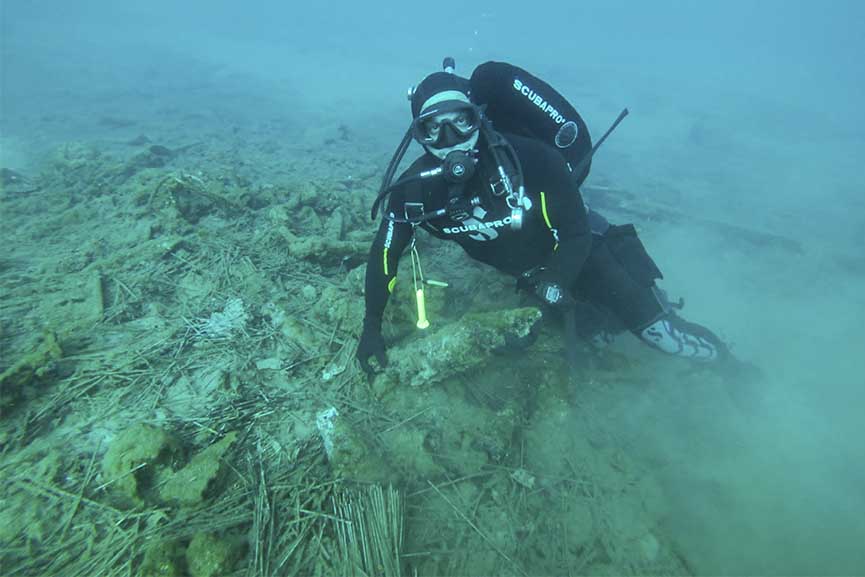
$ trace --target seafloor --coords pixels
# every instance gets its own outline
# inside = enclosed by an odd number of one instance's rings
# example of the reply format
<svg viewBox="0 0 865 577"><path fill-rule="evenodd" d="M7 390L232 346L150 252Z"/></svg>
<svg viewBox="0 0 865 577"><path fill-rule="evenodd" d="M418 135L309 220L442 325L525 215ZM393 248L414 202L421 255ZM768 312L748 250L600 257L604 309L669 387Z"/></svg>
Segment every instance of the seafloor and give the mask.
<svg viewBox="0 0 865 577"><path fill-rule="evenodd" d="M323 124L286 142L275 125L156 139L117 117L100 121L117 137L67 142L41 154L25 171L3 173L2 210L0 269L2 288L0 466L0 563L4 575L118 576L123 575L594 575L691 574L696 570L664 528L674 496L662 490L657 475L675 463L658 454L652 464L635 455L633 434L618 433L625 406L640 404L656 382L718 389L719 377L626 343L607 351L581 348L581 368L568 371L559 324L539 320L540 339L527 349L509 347L505 335L535 321L534 308L513 291L513 282L467 261L458 250L421 236L418 246L427 277L450 283L426 291L431 328L416 330L410 268L406 261L384 322L392 367L370 381L352 359L362 316L365 260L376 225L367 216L389 151L370 145L345 124ZM648 227L677 216L597 177L586 194L597 206ZM387 486L389 525L373 515L374 535L345 533L352 501L359 510L369 502L365 487ZM352 552L352 547L388 550L394 563L370 565L374 556Z"/></svg>

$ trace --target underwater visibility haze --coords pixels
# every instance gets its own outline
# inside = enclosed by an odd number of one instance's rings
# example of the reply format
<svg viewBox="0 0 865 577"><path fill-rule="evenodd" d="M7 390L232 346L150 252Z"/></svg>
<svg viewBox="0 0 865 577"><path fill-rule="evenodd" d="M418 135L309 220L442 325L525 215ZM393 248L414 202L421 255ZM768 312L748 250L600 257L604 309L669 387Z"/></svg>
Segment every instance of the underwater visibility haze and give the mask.
<svg viewBox="0 0 865 577"><path fill-rule="evenodd" d="M0 575L865 575L865 172L864 4L854 1L524 2L223 2L3 1L0 10ZM414 117L405 91L441 69L447 56L463 78L488 61L511 63L556 89L581 116L595 144L625 107L629 113L597 152L579 192L592 211L636 234L664 277L657 284L687 320L710 328L737 359L734 371L656 351L627 330L609 342L569 337L588 328L515 286L515 280L419 226L396 271L377 339L364 341L368 267L383 266L372 207L391 159ZM481 122L460 95L440 129L458 142ZM368 375L355 357L360 339L372 357L386 344L387 364ZM410 141L394 179L426 150ZM550 221L552 195L527 210ZM488 106L494 128L517 120ZM418 320L417 288L423 288L428 326ZM540 146L512 137L520 153ZM413 136L440 128L415 122ZM495 229L464 230L494 239Z"/></svg>

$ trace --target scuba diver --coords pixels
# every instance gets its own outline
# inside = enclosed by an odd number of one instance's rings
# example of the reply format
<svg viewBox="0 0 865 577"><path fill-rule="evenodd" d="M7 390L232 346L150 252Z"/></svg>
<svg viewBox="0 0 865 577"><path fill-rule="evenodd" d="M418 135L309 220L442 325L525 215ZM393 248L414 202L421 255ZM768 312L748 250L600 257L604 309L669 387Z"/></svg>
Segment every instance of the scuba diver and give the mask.
<svg viewBox="0 0 865 577"><path fill-rule="evenodd" d="M654 282L663 276L641 243L633 225L615 226L584 204L579 188L589 173L592 155L627 113L626 109L593 148L587 126L575 109L552 87L524 70L506 63L488 62L477 67L469 80L454 73L454 60L446 57L442 71L430 74L409 93L413 120L392 159L371 212L373 220L381 207L384 214L370 251L365 282L365 317L356 355L364 371L372 375L371 357L383 368L387 362L381 328L384 309L395 284L399 258L407 247L416 258L413 237L418 226L437 238L457 242L469 256L517 279L517 287L535 295L545 306L565 319L566 338L610 341L609 332L629 330L649 346L669 354L710 363L721 363L732 358L729 349L710 329L684 320L676 311L682 306L670 303ZM426 150L394 183L394 174L413 139ZM422 291L418 291L419 327L423 328Z"/></svg>

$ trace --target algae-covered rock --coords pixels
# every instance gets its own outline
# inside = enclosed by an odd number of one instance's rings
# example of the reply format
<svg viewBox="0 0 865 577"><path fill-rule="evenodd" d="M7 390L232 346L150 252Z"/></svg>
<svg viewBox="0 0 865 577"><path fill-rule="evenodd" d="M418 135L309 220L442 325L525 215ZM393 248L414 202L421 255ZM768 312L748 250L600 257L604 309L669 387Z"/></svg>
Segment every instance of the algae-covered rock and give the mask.
<svg viewBox="0 0 865 577"><path fill-rule="evenodd" d="M100 151L96 146L79 142L70 142L57 147L50 159L51 169L46 175L48 188L65 189L67 195L65 199L71 206L82 200L114 192L114 186L118 181L123 165Z"/></svg>
<svg viewBox="0 0 865 577"><path fill-rule="evenodd" d="M182 546L176 541L170 541L168 542L162 542L152 545L145 551L143 560L138 572L141 577L180 577L185 574L184 565L184 551Z"/></svg>
<svg viewBox="0 0 865 577"><path fill-rule="evenodd" d="M228 540L220 539L210 533L197 533L193 538L186 551L186 558L189 574L193 577L216 577L229 574L238 556L238 547Z"/></svg>
<svg viewBox="0 0 865 577"><path fill-rule="evenodd" d="M390 480L391 473L383 456L372 444L362 432L354 427L333 407L319 413L317 417L317 426L330 464L336 476L360 482L386 482Z"/></svg>
<svg viewBox="0 0 865 577"><path fill-rule="evenodd" d="M336 239L342 239L345 231L345 220L341 209L337 209L328 217L323 226L324 230L324 236Z"/></svg>
<svg viewBox="0 0 865 577"><path fill-rule="evenodd" d="M126 505L140 505L147 498L158 480L171 473L172 462L180 455L180 448L177 442L166 432L158 428L144 424L137 424L120 434L112 443L103 460L103 474L112 491Z"/></svg>
<svg viewBox="0 0 865 577"><path fill-rule="evenodd" d="M381 483L391 481L391 472L383 456L361 432L349 424L345 419L340 419L335 425L333 438L334 446L330 461L335 473L340 477L360 482Z"/></svg>
<svg viewBox="0 0 865 577"><path fill-rule="evenodd" d="M60 172L72 172L86 168L92 169L93 167L102 163L104 159L98 149L91 145L80 142L68 142L58 147L52 155L51 160L53 167Z"/></svg>
<svg viewBox="0 0 865 577"><path fill-rule="evenodd" d="M194 456L188 464L169 477L159 490L159 496L162 501L169 503L177 503L183 505L193 505L202 501L205 497L208 488L219 476L222 465L222 458L237 438L236 432L231 432L218 442L213 444Z"/></svg>
<svg viewBox="0 0 865 577"><path fill-rule="evenodd" d="M162 217L170 215L174 218L178 218L190 224L196 224L204 217L219 212L226 216L236 214L243 211L242 207L226 196L217 182L207 182L199 175L183 172L173 172L164 176L156 185L152 193L148 198L147 203L150 207L158 210L169 209ZM142 167L135 167L128 177L133 174ZM156 159L161 158L157 154Z"/></svg>
<svg viewBox="0 0 865 577"><path fill-rule="evenodd" d="M176 471L181 454L181 447L167 432L149 425L138 424L123 432L112 444L103 460L103 476L123 505L139 505L145 502L156 502L186 505L196 504L204 498L207 490L220 474L222 457L236 439L236 433L230 433L221 440L195 455L185 466Z"/></svg>
<svg viewBox="0 0 865 577"><path fill-rule="evenodd" d="M53 332L46 332L40 344L32 351L22 357L0 375L0 409L14 403L16 399L24 396L28 389L37 385L50 374L55 362L62 357L62 352L56 336Z"/></svg>
<svg viewBox="0 0 865 577"><path fill-rule="evenodd" d="M369 243L364 241L338 240L318 235L302 237L296 236L285 227L281 227L277 230L286 242L290 253L292 257L324 264L337 264L348 259L365 257L369 251Z"/></svg>
<svg viewBox="0 0 865 577"><path fill-rule="evenodd" d="M397 385L407 385L416 386L433 384L483 364L492 352L527 336L536 322L542 317L538 308L528 307L492 312L467 314L458 322L443 326L428 336L416 340L404 346L392 349L388 355L390 363L388 369L377 377L375 387L377 391L384 392Z"/></svg>
<svg viewBox="0 0 865 577"><path fill-rule="evenodd" d="M175 181L170 189L171 199L179 215L188 222L194 224L204 217L216 211L221 204L212 196L206 193L204 188L195 181L189 180Z"/></svg>

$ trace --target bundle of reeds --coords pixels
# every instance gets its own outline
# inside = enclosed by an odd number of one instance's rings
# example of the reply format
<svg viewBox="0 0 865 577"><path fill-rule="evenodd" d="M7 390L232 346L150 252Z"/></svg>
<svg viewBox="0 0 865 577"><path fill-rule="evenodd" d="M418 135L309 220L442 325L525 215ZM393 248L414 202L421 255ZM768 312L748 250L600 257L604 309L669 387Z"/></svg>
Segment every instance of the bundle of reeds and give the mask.
<svg viewBox="0 0 865 577"><path fill-rule="evenodd" d="M335 492L333 499L334 508L337 518L334 522L345 575L352 577L364 577L374 575L381 575L385 577L397 577L401 576L400 553L403 541L403 525L404 515L403 498L400 492L391 487L384 489L377 484L364 488L345 488Z"/></svg>

